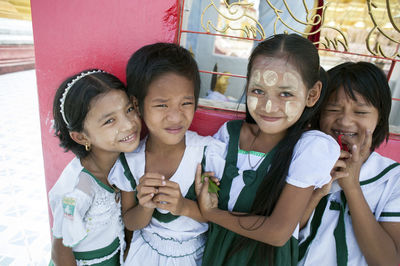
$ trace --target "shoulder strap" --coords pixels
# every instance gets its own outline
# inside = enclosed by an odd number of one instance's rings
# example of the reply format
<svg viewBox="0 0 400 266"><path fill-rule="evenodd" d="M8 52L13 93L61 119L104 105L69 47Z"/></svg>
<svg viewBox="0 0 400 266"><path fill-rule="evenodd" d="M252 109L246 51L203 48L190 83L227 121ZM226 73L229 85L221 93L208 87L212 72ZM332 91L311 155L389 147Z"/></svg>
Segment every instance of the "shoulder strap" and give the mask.
<svg viewBox="0 0 400 266"><path fill-rule="evenodd" d="M124 169L124 174L125 176L131 184L132 189L135 190L137 185L132 173L131 172L128 164L124 153L121 153L119 157L121 163Z"/></svg>
<svg viewBox="0 0 400 266"><path fill-rule="evenodd" d="M243 122L243 120L232 120L227 123L227 128L229 136L229 141L228 150L226 158L226 162L228 165L228 163L236 166L237 160L237 156L239 140L240 132Z"/></svg>

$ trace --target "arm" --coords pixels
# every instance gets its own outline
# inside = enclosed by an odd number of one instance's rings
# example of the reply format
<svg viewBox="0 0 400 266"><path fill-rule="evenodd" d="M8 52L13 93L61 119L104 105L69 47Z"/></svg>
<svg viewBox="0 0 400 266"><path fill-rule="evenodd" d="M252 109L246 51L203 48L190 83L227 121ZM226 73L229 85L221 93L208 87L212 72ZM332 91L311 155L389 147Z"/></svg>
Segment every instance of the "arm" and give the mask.
<svg viewBox="0 0 400 266"><path fill-rule="evenodd" d="M155 194L158 193L159 187L164 186L165 184L164 177L161 175L153 173L147 173L141 177L139 183L137 187L137 196L139 201L138 205L135 198L134 192L122 192L122 210L123 218L126 228L132 231L143 228L148 225L151 219L153 213L156 206L152 200Z"/></svg>
<svg viewBox="0 0 400 266"><path fill-rule="evenodd" d="M198 199L201 212L205 218L230 230L243 236L259 241L276 246L282 246L288 241L300 220L310 199L313 189L312 187L304 188L299 188L289 184L285 186L272 214L268 217L255 215L247 216L238 216L226 211L218 209L218 200L215 194L208 193L208 178L206 177L204 183L201 183L201 179L199 171L196 174L196 186L200 188L200 193ZM255 228L254 230L248 228Z"/></svg>
<svg viewBox="0 0 400 266"><path fill-rule="evenodd" d="M332 182L340 178L347 177L349 174L345 171L346 165L344 159L349 157L349 153L345 151L341 151L340 157L334 166L331 172L331 178L330 182L326 184L322 187L313 191L311 198L300 222L300 229L302 229L307 223L312 214L319 203L321 199L329 193L331 188Z"/></svg>
<svg viewBox="0 0 400 266"><path fill-rule="evenodd" d="M77 265L76 261L71 248L67 247L62 244L62 239L60 239L54 238L52 242L51 258L54 264L57 266L61 265L62 266L73 266Z"/></svg>
<svg viewBox="0 0 400 266"><path fill-rule="evenodd" d="M339 180L339 184L344 191L351 215L354 232L359 246L366 260L369 265L399 265L400 261L400 223L390 222L378 222L372 212L364 196L359 183L360 167L370 154L369 149L372 139L372 134L367 132L365 136L361 136L361 140L359 145L352 145L352 156L346 161L347 165L346 169L349 173L348 178L343 178Z"/></svg>

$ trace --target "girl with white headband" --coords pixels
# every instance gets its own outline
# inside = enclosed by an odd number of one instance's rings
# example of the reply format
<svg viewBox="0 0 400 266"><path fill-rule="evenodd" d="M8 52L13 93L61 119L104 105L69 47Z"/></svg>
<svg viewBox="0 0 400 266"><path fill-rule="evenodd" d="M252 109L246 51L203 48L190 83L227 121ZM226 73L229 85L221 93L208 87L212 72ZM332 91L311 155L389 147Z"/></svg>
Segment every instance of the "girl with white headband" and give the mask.
<svg viewBox="0 0 400 266"><path fill-rule="evenodd" d="M113 166L117 160L125 161L124 152L131 152L138 146L140 137L141 123L132 102L128 98L125 87L119 79L112 75L99 70L91 70L82 72L67 79L57 90L54 101L53 110L55 135L60 139L60 145L66 151L72 151L76 156L66 167L58 180L49 193L49 199L54 219L53 227L52 262L57 265L120 265L123 261L123 253L125 245L124 236L124 227L121 217L120 193L108 183L107 177L113 173Z"/></svg>

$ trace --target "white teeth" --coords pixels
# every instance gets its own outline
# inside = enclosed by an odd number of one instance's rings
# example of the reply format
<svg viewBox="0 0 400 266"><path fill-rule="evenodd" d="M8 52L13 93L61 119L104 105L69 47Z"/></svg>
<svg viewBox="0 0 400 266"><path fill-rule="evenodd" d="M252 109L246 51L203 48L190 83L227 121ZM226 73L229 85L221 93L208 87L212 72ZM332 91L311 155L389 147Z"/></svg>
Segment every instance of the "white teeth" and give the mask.
<svg viewBox="0 0 400 266"><path fill-rule="evenodd" d="M334 133L337 135L342 135L352 137L356 135L356 133L347 133L335 130L334 129Z"/></svg>
<svg viewBox="0 0 400 266"><path fill-rule="evenodd" d="M134 134L131 135L126 137L121 140L123 141L127 141L133 138Z"/></svg>

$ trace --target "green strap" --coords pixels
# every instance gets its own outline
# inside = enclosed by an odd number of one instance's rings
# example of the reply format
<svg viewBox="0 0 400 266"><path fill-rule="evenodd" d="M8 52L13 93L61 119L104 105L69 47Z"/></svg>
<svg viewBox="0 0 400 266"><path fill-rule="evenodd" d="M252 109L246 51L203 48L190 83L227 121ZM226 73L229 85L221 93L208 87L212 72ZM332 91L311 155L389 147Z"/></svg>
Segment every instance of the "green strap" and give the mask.
<svg viewBox="0 0 400 266"><path fill-rule="evenodd" d="M311 227L310 231L310 235L308 236L304 242L299 245L299 261L302 260L310 244L314 239L317 233L318 229L321 224L322 218L327 205L329 194L328 194L321 199L316 208L314 214L313 218L310 225Z"/></svg>
<svg viewBox="0 0 400 266"><path fill-rule="evenodd" d="M385 168L381 173L374 177L360 182L360 186L366 185L370 183L374 182L378 180L382 177L388 172L394 168L400 165L398 162L394 163Z"/></svg>
<svg viewBox="0 0 400 266"><path fill-rule="evenodd" d="M74 255L76 260L91 260L108 256L118 249L120 245L119 238L116 238L111 244L103 248L95 250L83 252L73 252Z"/></svg>
<svg viewBox="0 0 400 266"><path fill-rule="evenodd" d="M336 246L336 251L337 265L340 266L346 266L348 261L348 252L346 240L345 223L344 218L346 203L346 199L343 191L341 191L341 202L339 203L340 202L331 201L330 209L333 210L338 210L339 212L339 217L337 225L334 231L334 234Z"/></svg>
<svg viewBox="0 0 400 266"><path fill-rule="evenodd" d="M237 176L237 156L239 140L240 132L243 122L243 120L232 120L227 123L227 129L229 136L229 140L228 149L227 153L225 166L222 178L220 181L219 202L219 208L223 210L228 210L229 195L232 183L233 178Z"/></svg>
<svg viewBox="0 0 400 266"><path fill-rule="evenodd" d="M132 173L131 172L128 164L124 153L121 153L119 157L121 163L124 169L124 174L125 176L131 184L132 189L135 190L137 185Z"/></svg>
<svg viewBox="0 0 400 266"><path fill-rule="evenodd" d="M85 168L83 168L82 171L83 172L87 173L89 175L95 180L98 185L99 185L107 191L111 193L112 193L116 192L110 187L102 182L97 178L88 170Z"/></svg>

